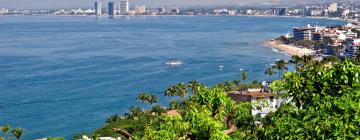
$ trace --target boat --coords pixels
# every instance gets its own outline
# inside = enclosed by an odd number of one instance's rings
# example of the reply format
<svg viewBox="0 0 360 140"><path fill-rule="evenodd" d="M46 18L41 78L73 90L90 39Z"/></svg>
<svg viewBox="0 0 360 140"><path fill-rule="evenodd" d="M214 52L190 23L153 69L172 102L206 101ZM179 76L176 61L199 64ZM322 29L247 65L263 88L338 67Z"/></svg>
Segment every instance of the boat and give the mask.
<svg viewBox="0 0 360 140"><path fill-rule="evenodd" d="M174 66L183 64L184 63L180 60L176 59L171 59L173 60L169 60L168 62L165 63L169 66Z"/></svg>

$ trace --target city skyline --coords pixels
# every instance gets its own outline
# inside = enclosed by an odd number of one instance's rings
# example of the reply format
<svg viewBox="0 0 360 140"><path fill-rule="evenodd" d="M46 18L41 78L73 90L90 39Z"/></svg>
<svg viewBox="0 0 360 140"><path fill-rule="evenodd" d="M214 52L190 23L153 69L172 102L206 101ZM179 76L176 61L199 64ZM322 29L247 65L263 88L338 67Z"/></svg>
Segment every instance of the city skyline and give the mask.
<svg viewBox="0 0 360 140"><path fill-rule="evenodd" d="M307 0L303 1L289 0L291 1L285 0L229 0L225 0L221 1L213 0L173 0L172 1L166 0L129 0L131 6L140 5L144 4L150 6L178 6L182 7L199 6L237 6L237 5L241 6L245 5L252 6L280 5L286 5L314 3L322 3L327 2L325 3L336 2L345 2L346 0L324 0L315 1ZM0 7L13 9L17 8L22 9L36 9L59 8L65 8L88 7L93 7L94 0L78 0L75 2L71 0L64 0L60 1L54 0L31 0L31 3L29 3L29 0L2 0L0 3ZM121 0L99 0L104 3L113 2L117 2ZM346 1L355 1L353 0L348 0Z"/></svg>

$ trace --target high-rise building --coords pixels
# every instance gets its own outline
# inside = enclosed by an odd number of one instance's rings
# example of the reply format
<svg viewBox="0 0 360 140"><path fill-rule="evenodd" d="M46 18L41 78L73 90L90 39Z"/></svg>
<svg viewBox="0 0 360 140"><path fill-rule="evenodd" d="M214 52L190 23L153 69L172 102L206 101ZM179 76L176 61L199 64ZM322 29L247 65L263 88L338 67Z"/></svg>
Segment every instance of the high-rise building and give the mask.
<svg viewBox="0 0 360 140"><path fill-rule="evenodd" d="M329 5L331 6L328 7L329 12L337 12L338 8L338 4L337 3L333 3Z"/></svg>
<svg viewBox="0 0 360 140"><path fill-rule="evenodd" d="M129 2L126 0L122 0L121 2L120 0L120 4L119 8L120 6L119 13L123 15L124 15L128 13L129 9Z"/></svg>
<svg viewBox="0 0 360 140"><path fill-rule="evenodd" d="M136 6L135 9L135 13L138 14L142 14L146 13L146 10L145 5L140 5L142 6Z"/></svg>
<svg viewBox="0 0 360 140"><path fill-rule="evenodd" d="M288 14L288 8L279 8L279 15L284 16Z"/></svg>
<svg viewBox="0 0 360 140"><path fill-rule="evenodd" d="M95 12L96 16L101 16L102 12L101 2L100 1L96 1L95 4Z"/></svg>
<svg viewBox="0 0 360 140"><path fill-rule="evenodd" d="M109 2L108 5L108 16L114 16L115 14L114 2Z"/></svg>
<svg viewBox="0 0 360 140"><path fill-rule="evenodd" d="M165 8L164 7L160 7L159 9L158 7L158 13L162 13L160 14L165 13Z"/></svg>

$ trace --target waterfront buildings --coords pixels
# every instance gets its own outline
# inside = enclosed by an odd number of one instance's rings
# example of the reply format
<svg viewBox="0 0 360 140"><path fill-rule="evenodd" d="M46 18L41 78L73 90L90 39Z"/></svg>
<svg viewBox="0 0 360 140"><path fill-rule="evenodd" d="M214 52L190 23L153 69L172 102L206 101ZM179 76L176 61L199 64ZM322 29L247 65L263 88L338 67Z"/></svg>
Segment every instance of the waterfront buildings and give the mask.
<svg viewBox="0 0 360 140"><path fill-rule="evenodd" d="M101 16L102 14L102 9L101 2L100 1L96 1L95 4L95 15L97 16Z"/></svg>
<svg viewBox="0 0 360 140"><path fill-rule="evenodd" d="M312 40L313 35L312 34L311 28L309 27L294 27L293 30L293 35L295 40Z"/></svg>
<svg viewBox="0 0 360 140"><path fill-rule="evenodd" d="M174 14L179 14L180 12L179 8L173 8L172 10L171 8L171 13Z"/></svg>
<svg viewBox="0 0 360 140"><path fill-rule="evenodd" d="M347 39L346 41L345 56L345 57L353 59L357 57L357 55L359 52L360 43L360 39Z"/></svg>
<svg viewBox="0 0 360 140"><path fill-rule="evenodd" d="M337 3L333 3L329 5L331 6L328 7L329 12L337 12L338 10L338 4Z"/></svg>
<svg viewBox="0 0 360 140"><path fill-rule="evenodd" d="M114 2L109 2L108 5L108 16L114 16L115 14L115 7Z"/></svg>
<svg viewBox="0 0 360 140"><path fill-rule="evenodd" d="M0 8L0 15L3 15L8 13L9 11L9 10L4 8Z"/></svg>
<svg viewBox="0 0 360 140"><path fill-rule="evenodd" d="M145 5L141 5L139 6L135 6L134 10L135 12L135 14L137 14L141 15L146 13L146 9Z"/></svg>
<svg viewBox="0 0 360 140"><path fill-rule="evenodd" d="M128 13L129 11L129 2L127 0L124 0L120 1L119 9L119 13L120 15L124 15Z"/></svg>
<svg viewBox="0 0 360 140"><path fill-rule="evenodd" d="M161 14L165 13L165 8L164 7L160 7L159 9L158 7L158 13Z"/></svg>

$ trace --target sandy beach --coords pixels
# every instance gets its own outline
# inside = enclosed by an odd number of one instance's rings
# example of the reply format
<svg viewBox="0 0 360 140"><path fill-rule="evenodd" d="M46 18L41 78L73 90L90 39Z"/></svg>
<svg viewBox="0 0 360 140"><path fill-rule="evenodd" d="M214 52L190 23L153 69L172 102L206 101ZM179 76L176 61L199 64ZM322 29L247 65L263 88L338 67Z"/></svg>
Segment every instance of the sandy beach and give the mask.
<svg viewBox="0 0 360 140"><path fill-rule="evenodd" d="M314 54L315 52L315 51L310 49L298 47L296 46L284 44L280 42L275 40L270 40L272 41L268 41L264 42L264 46L267 47L275 49L286 53L292 56L292 55L296 55L300 56Z"/></svg>

